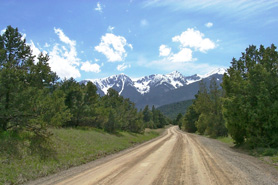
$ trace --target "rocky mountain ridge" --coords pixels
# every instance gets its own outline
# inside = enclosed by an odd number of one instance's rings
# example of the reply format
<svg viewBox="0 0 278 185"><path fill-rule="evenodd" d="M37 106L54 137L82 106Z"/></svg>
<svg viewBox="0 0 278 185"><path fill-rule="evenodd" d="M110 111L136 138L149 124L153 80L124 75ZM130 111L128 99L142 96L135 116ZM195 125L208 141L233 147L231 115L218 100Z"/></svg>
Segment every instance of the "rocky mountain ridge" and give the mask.
<svg viewBox="0 0 278 185"><path fill-rule="evenodd" d="M102 96L106 94L108 89L112 88L118 91L120 95L131 99L131 101L135 102L137 107L140 108L144 107L146 105L151 105L160 106L166 104L189 99L193 99L195 94L198 92L199 85L199 81L202 79L208 83L214 76L220 84L221 84L223 75L226 71L224 68L219 68L205 75L200 75L196 74L191 76L183 76L180 72L176 71L166 75L158 74L141 77L142 78L133 79L124 74L114 75L106 78L98 79L84 80L79 83L86 83L91 80L98 88L98 93Z"/></svg>

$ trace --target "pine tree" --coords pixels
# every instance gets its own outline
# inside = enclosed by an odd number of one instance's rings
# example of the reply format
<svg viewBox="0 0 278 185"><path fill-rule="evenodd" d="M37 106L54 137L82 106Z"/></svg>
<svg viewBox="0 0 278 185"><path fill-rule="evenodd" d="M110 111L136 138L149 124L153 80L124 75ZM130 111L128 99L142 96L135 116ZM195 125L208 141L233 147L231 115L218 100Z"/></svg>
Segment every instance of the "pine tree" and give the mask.
<svg viewBox="0 0 278 185"><path fill-rule="evenodd" d="M183 116L180 112L177 116L175 121L176 125L178 125L181 130L182 120Z"/></svg>
<svg viewBox="0 0 278 185"><path fill-rule="evenodd" d="M238 60L234 58L231 63L232 65L228 70L228 74L224 75L223 83L223 87L225 90L226 95L224 101L224 115L227 122L228 130L237 145L246 142L253 147L259 146L270 147L278 147L278 137L278 91L278 53L275 46L271 45L270 47L265 48L262 46L258 49L254 46L249 46Z"/></svg>
<svg viewBox="0 0 278 185"><path fill-rule="evenodd" d="M212 105L211 102L207 88L206 84L203 80L199 83L200 87L200 88L198 92L197 97L195 101L195 109L199 115L196 125L197 129L200 134L204 134L209 124L210 118L211 120L210 114L210 110L211 110L210 106Z"/></svg>
<svg viewBox="0 0 278 185"><path fill-rule="evenodd" d="M111 133L115 132L116 128L115 127L115 118L114 114L112 110L110 110L109 115L108 121L105 125L105 128L104 128L107 132Z"/></svg>
<svg viewBox="0 0 278 185"><path fill-rule="evenodd" d="M58 126L69 119L71 117L64 104L64 94L58 91L53 92L56 85L57 75L51 71L48 62L49 56L41 54L38 57L38 63L34 63L35 56L33 56L30 47L26 43L26 41L19 32L17 28L13 28L9 25L5 32L0 37L0 69L1 67L0 76L0 126L2 131L29 132L33 138L43 141L50 135L46 128L50 126Z"/></svg>
<svg viewBox="0 0 278 185"><path fill-rule="evenodd" d="M8 129L9 127L13 127L21 123L15 120L18 120L23 117L25 117L28 115L23 115L22 111L18 110L19 106L15 103L20 101L20 93L23 92L27 85L29 85L25 83L27 82L26 77L28 74L29 64L33 62L34 56L32 56L31 50L29 46L25 43L25 39L22 41L22 36L19 32L17 28L15 29L10 26L8 26L5 32L0 37L0 45L1 55L0 66L1 70L0 77L0 99L1 109L0 122L1 126L4 131Z"/></svg>
<svg viewBox="0 0 278 185"><path fill-rule="evenodd" d="M184 117L184 119L183 123L185 131L189 132L190 133L195 133L197 130L196 123L199 117L199 115L194 108L194 104L190 105L192 106L189 106Z"/></svg>

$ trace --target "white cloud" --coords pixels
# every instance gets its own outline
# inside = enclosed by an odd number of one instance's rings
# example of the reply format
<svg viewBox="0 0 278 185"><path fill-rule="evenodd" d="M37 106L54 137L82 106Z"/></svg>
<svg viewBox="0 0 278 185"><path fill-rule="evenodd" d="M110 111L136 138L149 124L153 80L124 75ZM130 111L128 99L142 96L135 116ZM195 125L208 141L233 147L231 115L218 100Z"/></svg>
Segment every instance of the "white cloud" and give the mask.
<svg viewBox="0 0 278 185"><path fill-rule="evenodd" d="M184 74L192 75L192 71L200 75L204 75L210 72L215 69L220 68L228 68L224 66L212 65L208 63L187 62L170 62L168 58L164 58L161 60L148 61L148 60L143 58L139 58L141 59L136 63L141 66L150 68L154 69L158 69L158 68L166 72L166 73L174 71L178 69L178 71Z"/></svg>
<svg viewBox="0 0 278 185"><path fill-rule="evenodd" d="M107 34L101 37L101 41L99 45L95 47L95 50L105 55L107 58L109 62L123 61L127 55L125 48L126 45L132 49L132 45L127 43L126 39L122 36L117 36L111 33L105 33Z"/></svg>
<svg viewBox="0 0 278 185"><path fill-rule="evenodd" d="M75 46L76 46L76 42L65 35L63 31L62 30L58 28L58 29L54 28L55 33L57 34L60 40L63 44L64 45L60 45L56 43L53 48L50 52L49 55L50 57L49 64L52 70L57 73L57 75L63 79L64 78L71 78L69 77L77 78L81 76L80 72L77 68L80 64L80 60L77 56L77 52Z"/></svg>
<svg viewBox="0 0 278 185"><path fill-rule="evenodd" d="M149 25L149 23L146 19L142 19L140 22L140 24L143 28L144 27Z"/></svg>
<svg viewBox="0 0 278 185"><path fill-rule="evenodd" d="M38 57L41 52L35 45L33 41L31 39L31 43L28 43L28 44L30 47L32 51L32 54L36 56L34 60L35 65L38 61L37 57Z"/></svg>
<svg viewBox="0 0 278 185"><path fill-rule="evenodd" d="M22 34L21 40L27 39L26 38L26 34L24 33L25 34L20 33Z"/></svg>
<svg viewBox="0 0 278 185"><path fill-rule="evenodd" d="M102 10L103 8L102 6L99 1L97 4L97 8L96 6L95 10L101 12L102 14Z"/></svg>
<svg viewBox="0 0 278 185"><path fill-rule="evenodd" d="M69 45L69 50L65 47L67 46L62 46L62 47L64 51L63 55L71 64L79 66L80 62L80 60L81 59L77 58L77 52L75 47L76 43L74 40L70 40L69 37L66 36L61 29L58 29L54 28L55 33L59 36L60 41L64 42L64 43Z"/></svg>
<svg viewBox="0 0 278 185"><path fill-rule="evenodd" d="M2 29L0 33L1 33L1 35L5 33L6 32L6 28L4 29Z"/></svg>
<svg viewBox="0 0 278 185"><path fill-rule="evenodd" d="M209 22L205 24L206 27L211 28L213 25L213 23L211 22Z"/></svg>
<svg viewBox="0 0 278 185"><path fill-rule="evenodd" d="M107 30L108 31L111 33L113 33L113 30L116 28L112 26L109 26Z"/></svg>
<svg viewBox="0 0 278 185"><path fill-rule="evenodd" d="M77 63L69 59L73 57L68 56L67 52L64 51L59 48L59 44L56 44L50 52L49 55L50 56L49 65L51 67L52 71L56 72L59 77L63 79L64 78L69 78L71 77L76 78L82 76L77 68ZM78 64L79 66L79 63Z"/></svg>
<svg viewBox="0 0 278 185"><path fill-rule="evenodd" d="M201 11L205 9L215 14L216 12L220 14L220 16L227 16L231 17L231 16L236 18L236 20L241 20L249 18L253 19L254 15L265 15L265 12L269 12L271 10L275 10L278 6L277 0L256 0L258 1L250 0L237 0L239 1L231 0L188 0L174 0L176 1L170 0L144 0L144 6L147 7L151 6L152 7L168 7L174 11L179 11L190 10Z"/></svg>
<svg viewBox="0 0 278 185"><path fill-rule="evenodd" d="M192 50L188 48L182 48L178 53L174 54L171 55L168 59L172 62L187 62L194 61L197 59L193 59L192 56Z"/></svg>
<svg viewBox="0 0 278 185"><path fill-rule="evenodd" d="M131 65L130 64L126 64L124 63L117 66L117 68L118 71L124 71L126 69L131 67Z"/></svg>
<svg viewBox="0 0 278 185"><path fill-rule="evenodd" d="M45 43L44 47L48 48L49 47L51 46L47 43Z"/></svg>
<svg viewBox="0 0 278 185"><path fill-rule="evenodd" d="M87 61L85 62L83 62L81 67L81 71L82 70L86 72L92 72L97 73L101 72L100 67L100 65L96 64L97 63L91 64L91 62Z"/></svg>
<svg viewBox="0 0 278 185"><path fill-rule="evenodd" d="M159 48L159 56L169 56L169 55L171 52L171 48L165 45L161 45Z"/></svg>
<svg viewBox="0 0 278 185"><path fill-rule="evenodd" d="M134 49L133 48L132 44L127 44L127 45L130 49Z"/></svg>
<svg viewBox="0 0 278 185"><path fill-rule="evenodd" d="M202 52L205 52L216 47L216 44L208 38L203 38L204 36L204 34L197 30L194 30L194 28L189 28L181 34L174 37L172 39L173 42L180 42L182 48L183 47L189 47Z"/></svg>
<svg viewBox="0 0 278 185"><path fill-rule="evenodd" d="M76 42L69 39L70 38L66 36L61 29L57 28L59 29L54 28L55 33L59 36L60 41L64 42L65 43L70 45L71 46L75 46L76 44Z"/></svg>
<svg viewBox="0 0 278 185"><path fill-rule="evenodd" d="M191 29L189 28L180 35L174 36L172 39L173 42L178 42L179 44L179 48L178 52L174 53L175 52L171 52L171 48L165 45L161 45L159 48L159 56L165 57L161 60L149 62L146 66L149 66L164 67L169 70L171 68L176 70L190 66L191 67L195 65L199 65L200 66L200 64L195 64L194 61L197 61L197 58L193 58L193 50L198 51L205 52L211 49L213 49L217 46L210 39L206 38L204 38L204 34L197 30Z"/></svg>
<svg viewBox="0 0 278 185"><path fill-rule="evenodd" d="M77 52L75 47L76 43L74 40L72 40L64 34L62 30L58 28L58 29L54 28L55 33L59 36L59 40L63 43L61 44L56 43L53 47L54 48L50 49L50 45L47 43L45 43L44 48L48 48L49 60L48 62L50 66L52 71L56 72L59 77L63 79L64 78L69 78L71 77L76 78L82 76L77 68L80 64L80 60L77 56ZM44 54L48 53L46 51L42 51L42 49L35 46L34 42L31 39L31 43L27 43L30 47L32 51L33 55L36 55L34 63L38 62L37 58L41 52Z"/></svg>

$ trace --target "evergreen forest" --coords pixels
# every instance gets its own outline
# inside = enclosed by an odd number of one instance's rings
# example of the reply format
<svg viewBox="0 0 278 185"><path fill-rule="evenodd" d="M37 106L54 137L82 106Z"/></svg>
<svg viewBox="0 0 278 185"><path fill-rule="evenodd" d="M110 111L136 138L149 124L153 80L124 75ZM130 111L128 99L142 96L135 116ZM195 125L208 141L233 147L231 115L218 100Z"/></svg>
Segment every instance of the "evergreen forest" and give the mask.
<svg viewBox="0 0 278 185"><path fill-rule="evenodd" d="M8 26L6 30L0 37L0 133L3 135L9 135L22 138L30 143L30 147L42 147L52 135L48 128L70 127L74 128L81 127L89 127L101 129L110 133L115 133L119 131L126 131L136 133L143 133L145 128L161 128L168 124L168 119L158 110L152 107L151 111L147 105L143 111L139 111L135 108L135 104L128 99L123 98L118 92L111 88L105 96L100 97L97 93L97 87L92 83L80 84L72 78L68 79L61 79L52 71L48 64L49 57L48 54L42 53L38 56L34 56L29 46L18 29Z"/></svg>

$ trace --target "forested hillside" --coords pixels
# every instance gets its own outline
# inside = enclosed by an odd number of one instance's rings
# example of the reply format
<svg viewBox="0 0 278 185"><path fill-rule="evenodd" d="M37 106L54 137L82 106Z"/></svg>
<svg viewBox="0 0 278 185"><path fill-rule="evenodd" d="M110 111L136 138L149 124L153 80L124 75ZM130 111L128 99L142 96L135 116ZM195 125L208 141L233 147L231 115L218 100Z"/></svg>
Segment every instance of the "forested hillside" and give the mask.
<svg viewBox="0 0 278 185"><path fill-rule="evenodd" d="M193 100L187 100L179 102L178 102L165 105L162 106L157 108L157 109L161 111L164 115L173 120L174 119L176 118L179 113L184 114L185 114L185 113L187 109L193 102Z"/></svg>

